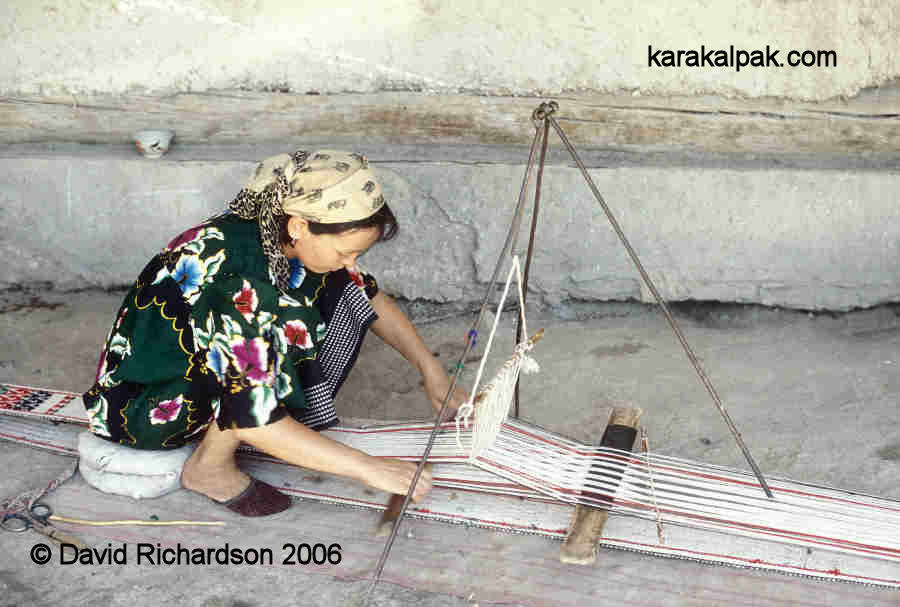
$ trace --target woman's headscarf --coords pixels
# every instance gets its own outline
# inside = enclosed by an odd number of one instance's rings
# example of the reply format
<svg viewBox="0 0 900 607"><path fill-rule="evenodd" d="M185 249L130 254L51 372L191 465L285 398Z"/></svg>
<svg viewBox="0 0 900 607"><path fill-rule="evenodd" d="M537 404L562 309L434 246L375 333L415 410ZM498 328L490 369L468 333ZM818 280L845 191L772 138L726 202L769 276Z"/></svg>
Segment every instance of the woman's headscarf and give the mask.
<svg viewBox="0 0 900 607"><path fill-rule="evenodd" d="M282 154L268 158L260 163L246 185L229 205L230 210L242 218L258 220L263 251L267 259L270 279L282 291L288 290L290 282L290 264L281 249L279 234L279 218L286 214L299 216L313 223L343 223L366 219L378 211L385 203L380 187L364 156L341 151L322 150L314 152L297 151L292 154Z"/></svg>

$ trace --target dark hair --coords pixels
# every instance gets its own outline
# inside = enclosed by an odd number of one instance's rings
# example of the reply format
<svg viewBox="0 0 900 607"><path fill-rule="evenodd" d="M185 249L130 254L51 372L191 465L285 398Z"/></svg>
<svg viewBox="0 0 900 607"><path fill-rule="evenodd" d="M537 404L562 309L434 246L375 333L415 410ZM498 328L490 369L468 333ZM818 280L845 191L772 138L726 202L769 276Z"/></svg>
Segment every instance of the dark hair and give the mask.
<svg viewBox="0 0 900 607"><path fill-rule="evenodd" d="M340 223L321 223L309 221L308 224L310 232L315 235L328 234L338 234L355 230L377 228L379 232L376 242L383 242L393 239L396 235L399 229L397 221L388 205L384 204L376 213L364 219ZM281 243L287 245L291 243L292 239L288 231L288 223L291 215L286 214L279 217L279 239Z"/></svg>

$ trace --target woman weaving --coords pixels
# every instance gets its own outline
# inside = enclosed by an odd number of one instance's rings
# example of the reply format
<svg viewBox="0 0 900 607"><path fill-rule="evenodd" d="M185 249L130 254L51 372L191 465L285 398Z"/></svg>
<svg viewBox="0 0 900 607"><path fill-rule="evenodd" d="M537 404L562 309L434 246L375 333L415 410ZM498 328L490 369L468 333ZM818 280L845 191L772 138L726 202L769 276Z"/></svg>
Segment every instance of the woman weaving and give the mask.
<svg viewBox="0 0 900 607"><path fill-rule="evenodd" d="M375 243L393 238L398 225L364 156L333 151L299 152L271 157L261 163L225 213L181 234L149 262L124 300L101 356L95 384L84 396L94 435L138 449L172 449L203 438L182 469L182 485L248 517L272 514L290 507L290 498L269 485L249 477L236 466L234 454L241 441L292 464L352 478L391 493L407 493L415 471L412 463L373 457L318 434L338 422L332 401L353 365L368 327L419 369L430 401L438 411L451 382L396 303L378 290L374 279L355 270L356 259ZM431 478L426 472L419 481L413 499L419 500L430 490ZM455 390L449 407L455 409L466 399L462 390Z"/></svg>

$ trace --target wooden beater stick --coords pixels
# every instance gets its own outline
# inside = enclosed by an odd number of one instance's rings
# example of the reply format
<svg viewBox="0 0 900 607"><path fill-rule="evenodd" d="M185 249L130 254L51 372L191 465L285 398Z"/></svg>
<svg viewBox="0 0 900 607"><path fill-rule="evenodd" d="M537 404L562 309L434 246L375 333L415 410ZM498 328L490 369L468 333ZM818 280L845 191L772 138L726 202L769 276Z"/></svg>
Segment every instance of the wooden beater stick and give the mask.
<svg viewBox="0 0 900 607"><path fill-rule="evenodd" d="M403 504L405 499L405 495L396 494L392 494L390 499L374 534L374 537L386 537L390 535L393 527L394 522L401 514ZM430 473L432 472L434 466L430 463L426 463L424 469Z"/></svg>

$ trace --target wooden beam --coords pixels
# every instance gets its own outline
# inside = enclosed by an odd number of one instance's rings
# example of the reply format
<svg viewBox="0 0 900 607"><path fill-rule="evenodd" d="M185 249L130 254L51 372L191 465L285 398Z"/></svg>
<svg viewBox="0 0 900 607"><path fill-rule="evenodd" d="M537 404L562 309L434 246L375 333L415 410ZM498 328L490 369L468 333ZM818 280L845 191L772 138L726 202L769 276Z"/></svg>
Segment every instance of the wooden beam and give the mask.
<svg viewBox="0 0 900 607"><path fill-rule="evenodd" d="M133 132L144 128L165 127L176 130L176 140L183 143L260 143L305 140L343 142L445 144L529 144L534 133L530 115L543 97L483 97L467 95L431 95L409 92L387 92L371 94L318 95L237 91L218 91L157 96L25 96L0 98L0 143L70 142L91 143L130 143ZM851 99L816 103L792 102L774 99L743 100L708 97L634 97L630 95L562 95L554 97L560 104L558 119L575 146L642 151L685 150L715 152L768 153L890 153L900 151L900 92L887 88Z"/></svg>
<svg viewBox="0 0 900 607"><path fill-rule="evenodd" d="M606 510L578 505L575 510L569 532L560 552L560 561L569 564L589 565L595 563L597 547L603 531L608 515ZM613 446L617 448L630 450L633 444L633 435L631 445L615 444L611 437L610 428L614 426L633 428L636 432L642 412L640 408L624 407L615 407L612 411L600 446Z"/></svg>

